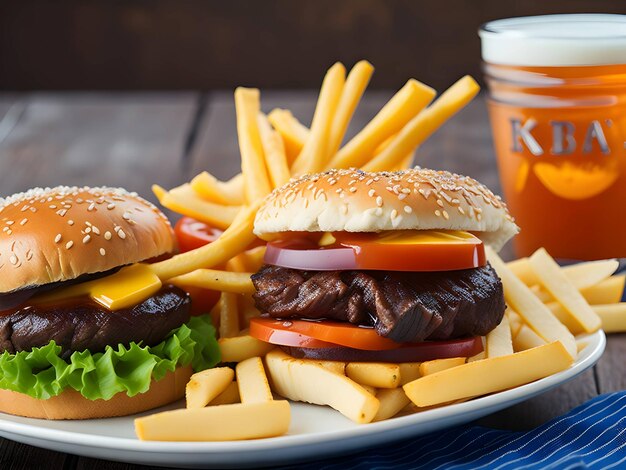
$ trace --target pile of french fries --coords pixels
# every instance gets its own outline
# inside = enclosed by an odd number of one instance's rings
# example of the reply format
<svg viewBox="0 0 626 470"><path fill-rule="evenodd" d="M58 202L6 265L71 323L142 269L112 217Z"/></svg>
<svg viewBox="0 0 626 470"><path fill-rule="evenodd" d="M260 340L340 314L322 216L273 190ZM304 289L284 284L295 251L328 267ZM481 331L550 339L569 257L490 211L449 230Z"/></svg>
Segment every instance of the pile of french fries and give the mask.
<svg viewBox="0 0 626 470"><path fill-rule="evenodd" d="M626 304L620 302L626 276L613 275L619 265L616 260L595 261L562 268L542 249L531 256L506 264L492 250L487 250L488 259L503 281L507 310L501 324L484 338L484 351L475 356L396 364L306 360L290 357L280 349L247 335L249 319L259 314L250 295L255 291L249 276L261 267L265 247L249 248L255 240L252 230L254 215L263 197L295 176L332 168L360 167L368 171L395 170L410 167L416 148L476 95L479 86L469 77L462 78L430 105L436 92L412 78L357 135L341 146L351 118L374 70L370 64L362 60L346 75L343 64L331 66L324 79L310 129L298 121L288 110L274 109L267 115L261 112L259 90L239 88L235 91L238 136L242 162L241 173L224 183L205 171L190 182L168 191L155 185L154 191L163 206L225 230L222 236L202 251L203 269L195 269L200 261L180 254L174 269L171 263L156 268L160 277L181 286L192 286L221 291L220 299L211 314L219 332L219 342L223 363L236 363L235 370L223 366L194 374L187 386L187 408L136 419L137 437L148 440L231 440L278 436L289 431L290 416L288 399L332 407L356 423L368 423L462 401L516 387L567 369L586 345L584 335L602 327L607 331L626 331Z"/></svg>

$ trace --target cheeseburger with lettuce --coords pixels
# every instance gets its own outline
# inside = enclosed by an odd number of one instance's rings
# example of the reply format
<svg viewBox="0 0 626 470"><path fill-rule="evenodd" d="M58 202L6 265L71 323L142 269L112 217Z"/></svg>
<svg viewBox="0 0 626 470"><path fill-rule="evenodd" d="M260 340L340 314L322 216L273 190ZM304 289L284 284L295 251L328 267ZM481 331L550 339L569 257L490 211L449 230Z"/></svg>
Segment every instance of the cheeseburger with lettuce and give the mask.
<svg viewBox="0 0 626 470"><path fill-rule="evenodd" d="M483 350L481 337L499 325L505 310L502 282L486 260L484 243L497 250L519 231L504 203L483 185L468 177L447 172L416 168L407 171L372 173L356 170L332 170L294 180L271 194L257 213L254 230L258 236L268 241L264 267L252 277L256 290L254 299L263 316L252 320L250 330L252 336L277 345L293 357L323 360L405 362L474 355Z"/></svg>
<svg viewBox="0 0 626 470"><path fill-rule="evenodd" d="M179 288L167 284L148 298L138 298L134 306L111 311L87 297L65 296L66 288L108 276L126 265L166 256L175 250L175 239L167 218L153 205L133 193L111 188L57 187L31 190L0 200L0 411L28 417L55 419L81 419L128 415L163 405L182 398L185 386L192 372L210 367L219 361L219 352L209 317L190 317L190 296Z"/></svg>

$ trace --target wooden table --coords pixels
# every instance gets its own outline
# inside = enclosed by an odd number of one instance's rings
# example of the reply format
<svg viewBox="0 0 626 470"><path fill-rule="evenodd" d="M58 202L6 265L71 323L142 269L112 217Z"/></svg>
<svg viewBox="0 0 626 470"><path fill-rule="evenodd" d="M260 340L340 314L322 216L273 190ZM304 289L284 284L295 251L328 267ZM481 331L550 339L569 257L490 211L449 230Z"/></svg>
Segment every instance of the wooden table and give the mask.
<svg viewBox="0 0 626 470"><path fill-rule="evenodd" d="M208 169L219 177L227 178L235 174L239 166L233 99L230 90L207 93L152 93L8 94L0 95L0 194L4 196L36 186L75 185L97 185L122 186L156 202L149 188L154 182L168 188L186 181L203 169ZM626 335L613 335L608 338L607 352L596 367L561 387L531 400L483 419L480 424L514 430L531 428L571 409L596 395L626 388L626 376L623 358L626 353ZM496 192L500 190L484 99L480 97L435 135L420 149L416 162L425 167L455 171L477 178ZM91 459L36 448L2 439L0 443L0 469L61 468L65 469L118 470L136 467L131 465ZM310 122L316 98L316 92L274 92L262 94L263 109L268 111L277 106L288 107L304 122ZM369 92L360 106L351 126L351 132L362 127L391 96L391 92Z"/></svg>

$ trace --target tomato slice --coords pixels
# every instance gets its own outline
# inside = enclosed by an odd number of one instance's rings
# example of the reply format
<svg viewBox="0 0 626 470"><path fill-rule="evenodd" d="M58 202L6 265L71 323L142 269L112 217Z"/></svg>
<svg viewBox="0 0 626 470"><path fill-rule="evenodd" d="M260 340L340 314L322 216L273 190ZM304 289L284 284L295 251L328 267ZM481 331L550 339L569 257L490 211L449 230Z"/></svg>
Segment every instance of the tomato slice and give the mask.
<svg viewBox="0 0 626 470"><path fill-rule="evenodd" d="M419 362L437 359L457 357L470 357L483 351L483 344L480 336L446 341L427 341L420 343L407 343L395 349L376 351L356 349L341 346L321 348L316 348L281 346L284 351L293 357L301 359L326 360L352 362L389 362L393 363L410 362Z"/></svg>
<svg viewBox="0 0 626 470"><path fill-rule="evenodd" d="M354 269L369 270L411 271L419 272L459 270L479 267L486 265L486 257L482 241L468 232L446 231L397 231L378 234L338 232L334 233L335 243L321 247L311 239L305 238L290 239L268 243L265 258L266 263L289 268L320 271L329 270L350 270Z"/></svg>
<svg viewBox="0 0 626 470"><path fill-rule="evenodd" d="M284 344L289 340L288 346L303 346L297 342L296 337L305 337L325 343L333 343L330 344L309 343L316 345L311 347L321 348L339 345L357 349L370 350L384 350L398 348L403 345L390 339L379 336L373 328L359 326L344 322L296 320L292 319L278 320L271 318L258 317L250 320L250 335L258 339L275 344Z"/></svg>
<svg viewBox="0 0 626 470"><path fill-rule="evenodd" d="M198 221L190 217L182 217L176 224L174 229L177 237L180 251L185 252L198 248L214 241L221 235L222 231L203 222Z"/></svg>

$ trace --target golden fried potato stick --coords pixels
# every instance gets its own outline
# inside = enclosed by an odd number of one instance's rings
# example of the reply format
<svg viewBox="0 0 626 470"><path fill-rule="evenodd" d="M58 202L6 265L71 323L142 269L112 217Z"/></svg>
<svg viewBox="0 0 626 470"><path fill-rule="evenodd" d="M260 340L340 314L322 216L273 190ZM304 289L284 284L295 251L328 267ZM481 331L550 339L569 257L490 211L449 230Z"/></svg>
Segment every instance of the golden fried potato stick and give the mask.
<svg viewBox="0 0 626 470"><path fill-rule="evenodd" d="M291 166L301 151L309 135L309 129L301 123L293 115L290 110L276 108L268 114L268 119L274 128L281 136L283 140L288 163Z"/></svg>
<svg viewBox="0 0 626 470"><path fill-rule="evenodd" d="M261 202L260 200L253 205L244 207L229 227L224 231L220 237L213 242L197 249L176 255L169 259L152 264L150 268L162 281L203 268L210 268L225 262L246 249L256 238L252 232L255 215Z"/></svg>
<svg viewBox="0 0 626 470"><path fill-rule="evenodd" d="M312 120L310 133L301 152L294 162L291 169L293 175L300 175L311 172L317 172L324 168L329 158L329 141L332 122L345 84L345 68L341 63L337 62L329 69L324 78Z"/></svg>
<svg viewBox="0 0 626 470"><path fill-rule="evenodd" d="M330 135L328 152L331 157L334 156L340 147L350 122L356 109L373 73L374 67L367 61L363 60L356 63L348 74L333 120Z"/></svg>
<svg viewBox="0 0 626 470"><path fill-rule="evenodd" d="M239 173L229 180L224 182L219 180L210 173L203 171L191 180L190 184L193 190L202 198L209 201L224 205L242 205L245 203L243 174Z"/></svg>
<svg viewBox="0 0 626 470"><path fill-rule="evenodd" d="M235 103L237 118L237 131L241 157L241 166L244 179L244 185L246 200L250 203L263 198L271 191L271 187L265 162L257 118L260 111L260 94L258 89L253 89L238 87L235 91Z"/></svg>
<svg viewBox="0 0 626 470"><path fill-rule="evenodd" d="M273 188L280 187L289 181L290 177L290 171L286 156L284 143L280 134L272 129L271 125L264 113L259 113L258 118L258 124L266 163Z"/></svg>
<svg viewBox="0 0 626 470"><path fill-rule="evenodd" d="M191 286L240 294L251 294L255 292L255 289L250 278L253 273L227 271L208 269L199 269L186 274L175 277L169 280L172 284L179 286Z"/></svg>
<svg viewBox="0 0 626 470"><path fill-rule="evenodd" d="M196 219L221 229L227 228L233 221L237 214L241 210L241 206L223 205L201 199L195 192L188 183L168 191L157 185L152 186L153 192L161 204L165 207L171 210Z"/></svg>
<svg viewBox="0 0 626 470"><path fill-rule="evenodd" d="M326 169L336 168L362 167L374 154L376 149L387 139L401 130L413 118L432 101L436 93L433 89L411 78L385 105L371 121L354 137L337 152L326 166Z"/></svg>
<svg viewBox="0 0 626 470"><path fill-rule="evenodd" d="M408 154L412 152L455 114L469 103L480 90L479 86L471 76L465 76L454 84L447 90L431 105L408 122L402 129L387 148L362 167L366 171L383 171L400 163Z"/></svg>
<svg viewBox="0 0 626 470"><path fill-rule="evenodd" d="M229 292L222 292L220 298L220 306L221 308L220 313L219 336L221 338L225 338L237 336L240 330L239 323L239 317L237 301L237 294Z"/></svg>

